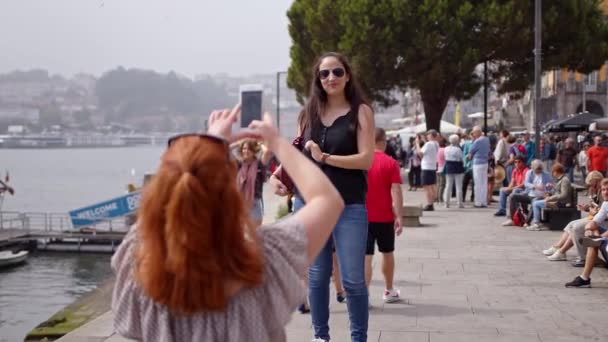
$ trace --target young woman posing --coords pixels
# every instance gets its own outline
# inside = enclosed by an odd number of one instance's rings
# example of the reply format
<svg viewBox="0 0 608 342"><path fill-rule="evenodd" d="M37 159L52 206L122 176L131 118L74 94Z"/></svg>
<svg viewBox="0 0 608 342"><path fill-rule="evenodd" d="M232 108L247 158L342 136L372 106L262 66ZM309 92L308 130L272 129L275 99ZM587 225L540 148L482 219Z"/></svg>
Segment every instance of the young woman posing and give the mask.
<svg viewBox="0 0 608 342"><path fill-rule="evenodd" d="M338 53L328 53L320 57L313 70L313 78L308 100L301 116L300 127L305 144L305 154L315 161L339 192L345 203L345 207L332 233L342 280L346 295L350 321L351 339L358 342L367 340L368 315L368 294L365 282L364 266L367 237L367 215L365 204L367 185L365 171L369 169L373 161L374 145L374 122L372 110L364 98L346 58ZM309 295L313 328L316 342L329 340L329 284L332 271L332 244L329 240L309 269ZM272 181L278 194L283 193L284 187L274 176ZM296 210L304 205L301 196L296 195L294 206Z"/></svg>

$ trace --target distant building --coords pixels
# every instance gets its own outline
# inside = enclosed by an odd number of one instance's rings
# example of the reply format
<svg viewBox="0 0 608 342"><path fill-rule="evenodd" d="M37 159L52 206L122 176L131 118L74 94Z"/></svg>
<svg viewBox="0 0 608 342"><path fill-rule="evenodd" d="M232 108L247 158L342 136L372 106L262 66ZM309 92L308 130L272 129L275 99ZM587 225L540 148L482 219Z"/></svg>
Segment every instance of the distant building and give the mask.
<svg viewBox="0 0 608 342"><path fill-rule="evenodd" d="M0 120L10 121L11 120L23 120L24 122L36 124L39 122L40 116L40 110L37 108L23 106L19 106L15 105L14 106L4 105L0 105Z"/></svg>
<svg viewBox="0 0 608 342"><path fill-rule="evenodd" d="M552 119L561 118L571 114L587 111L604 117L608 111L608 92L607 69L608 61L601 68L586 75L564 69L550 71L544 73L542 77L541 94L542 99L540 117L542 123ZM603 0L600 5L606 17L608 15L608 0Z"/></svg>

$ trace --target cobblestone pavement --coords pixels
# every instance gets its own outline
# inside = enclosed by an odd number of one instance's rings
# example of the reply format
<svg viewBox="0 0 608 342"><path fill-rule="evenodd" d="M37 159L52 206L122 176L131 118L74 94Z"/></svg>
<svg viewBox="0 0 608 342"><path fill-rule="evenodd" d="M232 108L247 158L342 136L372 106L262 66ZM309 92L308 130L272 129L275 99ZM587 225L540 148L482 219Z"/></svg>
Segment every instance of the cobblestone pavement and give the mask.
<svg viewBox="0 0 608 342"><path fill-rule="evenodd" d="M552 342L573 341L608 341L608 331L603 320L608 310L608 270L600 267L593 272L591 289L568 289L563 286L581 272L581 268L574 268L567 262L550 262L540 252L558 239L561 232L553 231L530 232L520 228L499 226L503 219L493 217L494 208L474 209L470 202L465 209L436 207L436 211L423 213L422 227L407 227L396 243L396 266L395 283L404 299L401 303L383 304L381 297L384 286L379 267L379 257L376 253L374 277L370 289L373 307L370 312L368 341L432 342L485 341ZM60 341L125 341L112 333L111 314L107 313L95 321L65 337ZM337 303L332 290L330 327L333 341L349 341L347 305ZM287 328L288 341L302 342L311 340L310 316L295 312ZM266 222L274 220L277 206L284 201L274 198L266 188ZM405 192L405 205L417 205L423 203L423 194L420 190L416 192ZM570 252L569 259L575 255Z"/></svg>

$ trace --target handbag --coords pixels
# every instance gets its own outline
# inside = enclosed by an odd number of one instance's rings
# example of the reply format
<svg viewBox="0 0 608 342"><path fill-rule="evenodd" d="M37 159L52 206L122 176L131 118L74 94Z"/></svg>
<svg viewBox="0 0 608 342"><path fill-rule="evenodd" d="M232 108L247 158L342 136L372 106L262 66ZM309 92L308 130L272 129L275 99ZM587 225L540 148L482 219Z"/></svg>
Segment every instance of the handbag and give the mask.
<svg viewBox="0 0 608 342"><path fill-rule="evenodd" d="M288 193L289 193L293 194L295 190L295 185L292 179L288 174L282 167L281 169L276 176L287 189ZM304 139L303 136L299 136L294 139L292 143L293 146L300 151L302 151L304 143L303 144Z"/></svg>
<svg viewBox="0 0 608 342"><path fill-rule="evenodd" d="M527 215L522 205L520 203L518 207L513 215L512 220L515 226L523 227L528 221L530 217L530 216L529 212Z"/></svg>

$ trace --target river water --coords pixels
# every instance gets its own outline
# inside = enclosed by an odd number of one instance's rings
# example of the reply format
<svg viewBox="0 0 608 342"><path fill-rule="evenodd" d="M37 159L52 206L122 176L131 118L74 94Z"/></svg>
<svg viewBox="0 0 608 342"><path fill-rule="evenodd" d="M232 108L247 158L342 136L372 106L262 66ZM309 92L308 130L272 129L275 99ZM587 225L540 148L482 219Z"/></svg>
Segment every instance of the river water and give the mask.
<svg viewBox="0 0 608 342"><path fill-rule="evenodd" d="M0 149L0 174L4 179L5 171L9 172L10 184L15 190L15 196L5 196L2 211L65 212L125 194L128 182L140 185L144 174L156 170L163 148L159 146L142 147L94 149L22 150ZM0 341L21 341L31 329L85 293L95 288L110 275L110 255L92 254L37 253L30 256L26 265L6 270L0 270Z"/></svg>

